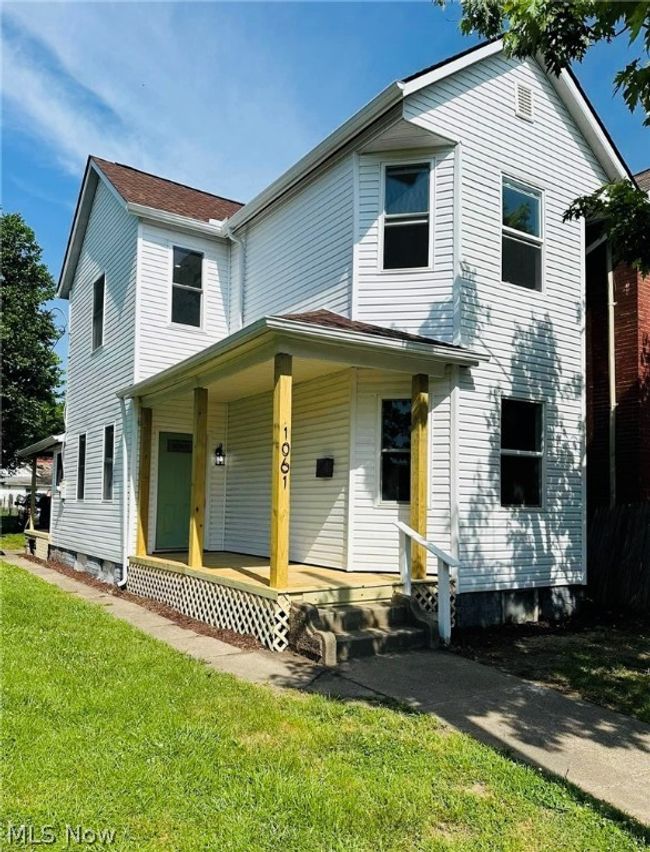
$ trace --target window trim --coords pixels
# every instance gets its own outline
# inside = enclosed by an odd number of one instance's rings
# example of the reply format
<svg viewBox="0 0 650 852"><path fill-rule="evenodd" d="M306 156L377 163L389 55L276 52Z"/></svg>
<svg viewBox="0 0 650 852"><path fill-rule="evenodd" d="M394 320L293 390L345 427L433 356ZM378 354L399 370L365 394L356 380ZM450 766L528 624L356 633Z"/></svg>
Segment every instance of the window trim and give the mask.
<svg viewBox="0 0 650 852"><path fill-rule="evenodd" d="M387 393L380 393L377 398L377 433L376 454L377 473L376 484L376 497L375 504L379 506L397 507L410 506L411 500L406 501L392 500L384 499L382 495L382 457L385 452L399 453L408 454L412 459L412 450L384 450L382 443L383 403L385 401L405 399L409 401L409 405L411 405L411 399L408 393L401 394L385 392Z"/></svg>
<svg viewBox="0 0 650 852"><path fill-rule="evenodd" d="M500 226L499 243L499 275L501 283L505 286L517 288L517 292L524 291L530 293L544 293L546 288L545 263L546 250L545 227L545 189L528 182L528 180L503 171L500 174L499 215ZM503 235L530 245L540 247L540 288L528 288L523 285L508 281L503 279ZM505 182L510 182L521 187L525 191L538 196L540 204L539 214L540 230L540 236L533 235L504 224L503 219L503 190Z"/></svg>
<svg viewBox="0 0 650 852"><path fill-rule="evenodd" d="M76 494L76 498L79 502L85 500L86 484L87 456L88 441L87 438L87 432L77 434L77 473ZM83 478L81 481L79 476L80 462L81 441L82 437L84 440L84 451ZM81 494L80 493L80 483L82 485Z"/></svg>
<svg viewBox="0 0 650 852"><path fill-rule="evenodd" d="M546 411L546 403L543 399L513 394L502 394L499 403L499 507L508 511L527 512L542 512L546 510L547 502L547 493L546 482L547 466ZM502 445L503 439L501 428L503 400L536 404L541 407L540 441L542 448L538 451L514 450L504 449ZM526 458L537 458L541 459L540 470L540 505L525 505L503 504L501 500L502 484L502 471L501 460L504 456Z"/></svg>
<svg viewBox="0 0 650 852"><path fill-rule="evenodd" d="M116 434L115 421L104 425L102 432L102 438L101 489L100 493L102 502L108 503L113 502L115 487L115 466L116 455L115 451L116 445ZM106 498L105 494L105 476L106 454L106 433L107 429L112 427L113 431L113 438L112 469L111 496Z"/></svg>
<svg viewBox="0 0 650 852"><path fill-rule="evenodd" d="M105 344L106 316L106 302L107 282L106 273L102 273L93 280L92 289L91 335L91 355L102 350ZM101 316L101 343L95 346L95 287L103 279L102 309Z"/></svg>
<svg viewBox="0 0 650 852"><path fill-rule="evenodd" d="M183 245L177 242L168 241L169 259L169 278L170 282L168 320L170 325L176 329L180 328L189 329L196 331L204 331L205 309L205 251L187 244ZM201 255L201 288L192 287L174 282L174 250L176 249L195 253ZM175 287L196 292L198 291L201 295L200 306L200 324L196 326L186 323L177 322L173 320L173 292Z"/></svg>
<svg viewBox="0 0 650 852"><path fill-rule="evenodd" d="M434 231L433 224L435 205L435 198L434 185L436 158L430 155L403 157L382 160L380 164L380 191L379 204L380 214L378 220L379 233L377 242L378 248L377 267L379 272L386 275L393 274L403 274L427 271L432 271L434 267L434 255L433 251L434 241ZM385 208L386 204L385 192L386 186L386 175L388 167L393 167L429 164L429 184L428 239L428 262L426 266L414 267L384 268L384 239L386 216ZM415 214L395 214L406 216Z"/></svg>

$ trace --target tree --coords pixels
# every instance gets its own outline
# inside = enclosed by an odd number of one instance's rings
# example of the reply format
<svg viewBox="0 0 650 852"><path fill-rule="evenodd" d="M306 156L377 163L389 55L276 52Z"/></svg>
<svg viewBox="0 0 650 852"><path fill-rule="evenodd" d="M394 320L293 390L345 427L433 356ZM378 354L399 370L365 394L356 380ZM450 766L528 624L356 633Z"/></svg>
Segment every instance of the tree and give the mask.
<svg viewBox="0 0 650 852"><path fill-rule="evenodd" d="M646 58L645 64L640 56L618 72L614 79L615 91L620 91L631 112L639 105L645 115L644 125L650 126L650 67L646 61L650 47L650 2L606 0L462 0L461 31L466 34L477 33L489 39L503 34L505 52L521 59L541 53L550 72L556 75L576 61L581 61L593 44L627 35L630 45L639 45ZM585 217L599 219L611 243L615 260L627 262L645 274L650 273L650 198L628 180L607 184L593 194L577 198L564 214L564 220ZM445 6L447 0L436 0L438 5Z"/></svg>
<svg viewBox="0 0 650 852"><path fill-rule="evenodd" d="M53 348L60 336L51 311L42 305L55 294L54 281L41 260L42 252L36 241L35 236L20 214L10 213L0 215L0 236L2 248L2 267L0 273L2 308L0 323L0 339L2 346L2 358L0 367L2 412L2 443L1 466L12 470L18 465L17 450L51 434L63 431L62 408L57 391L61 376L60 361Z"/></svg>

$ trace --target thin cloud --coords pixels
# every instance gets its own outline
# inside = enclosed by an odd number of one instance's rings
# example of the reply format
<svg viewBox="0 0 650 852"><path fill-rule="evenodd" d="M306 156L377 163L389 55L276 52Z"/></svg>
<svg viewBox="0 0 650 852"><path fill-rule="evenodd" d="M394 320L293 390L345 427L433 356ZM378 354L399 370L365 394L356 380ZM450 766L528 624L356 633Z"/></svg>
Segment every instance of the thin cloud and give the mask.
<svg viewBox="0 0 650 852"><path fill-rule="evenodd" d="M290 75L255 37L241 31L241 25L224 6L194 7L191 17L172 4L155 5L155 12L145 4L107 6L88 4L8 4L5 9L3 92L10 122L51 148L62 168L78 176L88 153L94 153L234 197L250 197L290 164L314 142L294 104ZM254 69L250 63L251 52L255 55Z"/></svg>

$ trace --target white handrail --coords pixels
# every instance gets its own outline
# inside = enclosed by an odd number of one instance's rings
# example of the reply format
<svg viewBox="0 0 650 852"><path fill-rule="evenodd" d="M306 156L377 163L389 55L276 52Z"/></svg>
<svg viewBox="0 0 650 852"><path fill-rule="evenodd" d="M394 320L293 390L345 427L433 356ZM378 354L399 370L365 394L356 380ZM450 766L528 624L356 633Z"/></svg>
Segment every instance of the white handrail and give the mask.
<svg viewBox="0 0 650 852"><path fill-rule="evenodd" d="M441 643L445 645L449 644L451 637L451 581L458 579L459 560L425 539L413 529L401 521L393 521L394 525L398 528L400 536L400 571L404 594L410 597L412 590L412 565L410 540L423 547L437 558L438 598L438 626Z"/></svg>

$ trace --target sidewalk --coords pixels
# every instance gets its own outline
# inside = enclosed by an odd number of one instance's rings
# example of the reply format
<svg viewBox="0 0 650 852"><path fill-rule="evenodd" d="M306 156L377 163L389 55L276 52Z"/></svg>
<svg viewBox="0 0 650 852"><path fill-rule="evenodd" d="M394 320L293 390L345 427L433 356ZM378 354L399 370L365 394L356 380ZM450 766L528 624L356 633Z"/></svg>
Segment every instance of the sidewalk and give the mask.
<svg viewBox="0 0 650 852"><path fill-rule="evenodd" d="M629 717L563 695L445 651L424 651L352 661L335 670L328 670L294 654L238 649L215 638L200 635L134 603L109 594L16 555L2 557L70 593L106 608L112 615L220 671L230 673L248 681L284 688L295 688L347 699L397 700L421 712L434 714L446 723L490 745L570 781L579 788L650 825L650 727Z"/></svg>

